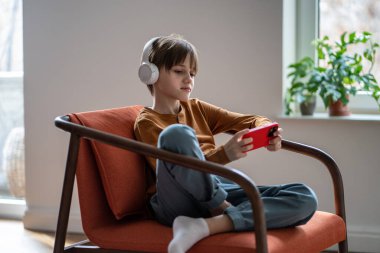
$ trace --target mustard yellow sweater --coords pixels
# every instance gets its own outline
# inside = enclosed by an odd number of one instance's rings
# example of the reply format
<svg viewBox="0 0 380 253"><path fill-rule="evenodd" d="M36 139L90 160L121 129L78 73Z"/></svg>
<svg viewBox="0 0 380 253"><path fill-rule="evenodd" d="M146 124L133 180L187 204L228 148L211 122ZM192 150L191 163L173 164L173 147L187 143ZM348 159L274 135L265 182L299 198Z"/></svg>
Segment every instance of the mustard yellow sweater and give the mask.
<svg viewBox="0 0 380 253"><path fill-rule="evenodd" d="M256 115L245 115L238 113L228 111L197 99L191 99L187 102L181 102L181 108L179 114L161 114L148 107L143 108L137 118L134 126L134 130L137 140L156 146L160 132L169 125L178 123L190 126L194 129L201 148L205 156L206 160L216 162L222 164L226 164L230 162L224 150L223 146L217 147L213 136L220 133L235 133L246 128L253 128L272 121L264 117ZM156 163L155 159L147 156L146 158L151 168L155 171Z"/></svg>

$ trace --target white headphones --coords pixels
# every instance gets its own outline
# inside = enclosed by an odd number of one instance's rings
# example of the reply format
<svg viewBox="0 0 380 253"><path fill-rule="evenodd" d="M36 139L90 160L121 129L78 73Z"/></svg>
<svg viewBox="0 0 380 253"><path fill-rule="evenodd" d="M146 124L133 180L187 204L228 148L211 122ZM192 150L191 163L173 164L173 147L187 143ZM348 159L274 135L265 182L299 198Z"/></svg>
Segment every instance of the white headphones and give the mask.
<svg viewBox="0 0 380 253"><path fill-rule="evenodd" d="M145 44L143 51L142 57L142 61L138 71L138 74L140 79L143 83L148 85L153 84L158 80L159 74L159 70L157 66L149 61L149 54L151 53L152 49L153 42L157 40L160 37L156 37L151 39Z"/></svg>

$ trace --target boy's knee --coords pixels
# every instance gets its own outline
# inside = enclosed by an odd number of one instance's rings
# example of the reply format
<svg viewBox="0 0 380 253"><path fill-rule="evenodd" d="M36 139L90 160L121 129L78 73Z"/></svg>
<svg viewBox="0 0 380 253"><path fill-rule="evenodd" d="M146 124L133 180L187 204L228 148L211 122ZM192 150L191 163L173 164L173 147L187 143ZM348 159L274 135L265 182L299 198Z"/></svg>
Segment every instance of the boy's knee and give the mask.
<svg viewBox="0 0 380 253"><path fill-rule="evenodd" d="M315 213L315 211L317 211L318 206L318 202L317 197L314 191L309 187L303 184L299 184L298 188L299 188L300 197L302 204L300 207L299 211L304 215L309 216Z"/></svg>
<svg viewBox="0 0 380 253"><path fill-rule="evenodd" d="M158 147L166 150L182 154L190 154L194 147L198 147L199 144L194 131L191 127L185 125L179 124L173 124L164 129L159 136L158 143Z"/></svg>

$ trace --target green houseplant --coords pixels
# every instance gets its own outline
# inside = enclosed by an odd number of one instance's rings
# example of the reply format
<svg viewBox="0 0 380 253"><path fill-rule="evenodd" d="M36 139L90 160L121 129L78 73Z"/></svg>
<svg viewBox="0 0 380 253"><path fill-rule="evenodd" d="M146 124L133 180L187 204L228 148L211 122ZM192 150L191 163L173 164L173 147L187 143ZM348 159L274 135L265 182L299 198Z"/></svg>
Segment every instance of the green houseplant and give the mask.
<svg viewBox="0 0 380 253"><path fill-rule="evenodd" d="M288 75L289 78L291 78L291 84L288 88L285 95L286 114L288 115L293 112L292 105L296 103L300 104L301 110L302 115L312 115L315 108L316 100L316 93L318 92L319 88L320 77L319 73L315 67L315 64L313 59L309 57L306 57L295 63L288 66L291 71ZM302 109L304 108L309 108L304 111Z"/></svg>
<svg viewBox="0 0 380 253"><path fill-rule="evenodd" d="M292 112L291 106L295 101L302 102L302 99L296 99L296 97L302 96L305 101L312 94L318 94L322 99L326 108L338 103L345 107L349 102L349 97L356 95L358 91L368 91L380 107L380 88L375 78L371 72L375 63L376 50L380 45L373 42L371 38L372 34L368 32L358 33L354 32L349 34L345 32L340 37L340 41L330 42L328 36L312 41L317 53L318 67L310 57L306 57L295 63L288 66L293 70L288 76L292 77L291 86L287 89L285 97L286 111L286 115ZM348 51L350 48L363 51L361 53ZM330 110L330 115L337 115L334 111ZM347 110L344 115L348 115Z"/></svg>

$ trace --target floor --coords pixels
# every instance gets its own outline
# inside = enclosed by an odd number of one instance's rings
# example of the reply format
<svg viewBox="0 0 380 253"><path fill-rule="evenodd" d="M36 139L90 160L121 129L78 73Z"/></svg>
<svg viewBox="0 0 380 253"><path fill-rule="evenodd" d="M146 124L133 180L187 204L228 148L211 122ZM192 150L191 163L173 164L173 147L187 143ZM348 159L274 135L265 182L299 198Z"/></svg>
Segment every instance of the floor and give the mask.
<svg viewBox="0 0 380 253"><path fill-rule="evenodd" d="M45 233L32 231L24 229L23 225L21 221L9 220L4 220L0 219L0 252L3 253L52 253L54 242L54 233ZM79 241L86 239L84 235L80 234L69 234L66 243L70 244Z"/></svg>

